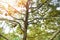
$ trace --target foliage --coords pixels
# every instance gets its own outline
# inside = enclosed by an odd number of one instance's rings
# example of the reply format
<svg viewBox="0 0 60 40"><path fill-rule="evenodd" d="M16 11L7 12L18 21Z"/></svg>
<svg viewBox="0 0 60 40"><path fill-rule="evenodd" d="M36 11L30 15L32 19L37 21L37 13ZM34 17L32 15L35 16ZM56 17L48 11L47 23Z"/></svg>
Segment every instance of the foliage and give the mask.
<svg viewBox="0 0 60 40"><path fill-rule="evenodd" d="M25 18L27 11L27 9L29 9L28 12L28 16L27 23L28 21L27 34L27 38L26 36L27 40L51 40L49 39L53 36L54 32L55 34L57 30L58 31L60 28L60 10L57 10L57 6L51 3L53 0L35 0L37 1L31 0L30 1L26 0L22 1L24 0L15 0L14 2L16 2L16 4L11 4L10 2L11 2L11 0L8 2L5 3L9 6L8 7L7 9L3 4L4 2L1 1L1 0L0 1L1 2L3 3L0 3L1 4L0 7L0 16L1 14L0 20L3 22L0 22L0 26L1 26L0 30L0 34L5 37L1 37L3 36L0 36L0 40L5 40L5 38L3 38L6 37L7 39L12 40L23 40L24 33L25 27L24 28L25 23L23 22L25 22ZM58 33L54 39L55 40L60 40L60 33ZM4 32L7 27L8 27L7 31L8 30L10 31L7 33ZM28 2L29 4L29 8L25 8L27 7L26 3ZM14 1L13 0L12 1L12 2Z"/></svg>

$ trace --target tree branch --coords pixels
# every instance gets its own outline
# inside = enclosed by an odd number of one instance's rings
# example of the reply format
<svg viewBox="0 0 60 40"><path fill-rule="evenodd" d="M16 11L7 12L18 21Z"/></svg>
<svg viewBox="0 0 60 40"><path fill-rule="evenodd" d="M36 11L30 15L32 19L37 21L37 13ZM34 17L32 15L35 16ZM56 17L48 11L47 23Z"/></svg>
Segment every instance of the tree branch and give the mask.
<svg viewBox="0 0 60 40"><path fill-rule="evenodd" d="M50 40L54 40L54 39L60 32L60 30L59 30L55 33L54 34L52 37L51 39L50 37Z"/></svg>
<svg viewBox="0 0 60 40"><path fill-rule="evenodd" d="M36 11L40 8L46 3L49 4L47 3L51 0L46 0L44 3L40 4L38 5L40 6L35 7L36 9L32 11L31 12L35 12ZM31 6L31 8L32 8L32 7ZM29 12L29 13L30 13L30 12Z"/></svg>
<svg viewBox="0 0 60 40"><path fill-rule="evenodd" d="M3 39L9 40L7 38L0 34L0 37L5 38Z"/></svg>
<svg viewBox="0 0 60 40"><path fill-rule="evenodd" d="M3 19L5 18L0 18L0 21L3 21L14 22L18 24L19 24L20 27L22 31L23 31L21 27L21 24L18 22L13 20Z"/></svg>
<svg viewBox="0 0 60 40"><path fill-rule="evenodd" d="M33 22L34 20L47 20L47 19L51 19L51 18L60 18L60 17L47 17L47 18L43 18L41 17L41 18L34 18L33 20L30 21L28 21L28 24L36 24L37 22L35 23ZM39 22L39 21L38 21Z"/></svg>
<svg viewBox="0 0 60 40"><path fill-rule="evenodd" d="M13 19L18 20L22 20L24 23L24 20L23 19L19 19L15 17L11 16Z"/></svg>
<svg viewBox="0 0 60 40"><path fill-rule="evenodd" d="M19 13L21 14L18 10L9 4L7 2L7 4Z"/></svg>

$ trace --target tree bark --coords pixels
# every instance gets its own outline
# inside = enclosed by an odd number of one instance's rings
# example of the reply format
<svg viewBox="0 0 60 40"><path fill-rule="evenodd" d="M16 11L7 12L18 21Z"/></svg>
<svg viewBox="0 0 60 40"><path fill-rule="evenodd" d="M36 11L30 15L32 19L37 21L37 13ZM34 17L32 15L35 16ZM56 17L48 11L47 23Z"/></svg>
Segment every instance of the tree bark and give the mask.
<svg viewBox="0 0 60 40"><path fill-rule="evenodd" d="M28 15L29 11L28 13L29 7L28 2L30 1L28 0L26 4L26 12L24 24L24 31L23 40L26 40L27 36L27 32L28 22Z"/></svg>

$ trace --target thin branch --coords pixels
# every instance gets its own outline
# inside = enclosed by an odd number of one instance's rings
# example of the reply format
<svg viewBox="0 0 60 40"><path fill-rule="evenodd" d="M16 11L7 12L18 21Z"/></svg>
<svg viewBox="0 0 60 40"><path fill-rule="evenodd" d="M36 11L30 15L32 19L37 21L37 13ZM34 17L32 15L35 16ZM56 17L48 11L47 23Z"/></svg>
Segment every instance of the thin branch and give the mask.
<svg viewBox="0 0 60 40"><path fill-rule="evenodd" d="M14 22L18 24L19 24L20 27L22 31L23 31L21 27L21 24L18 22L14 20L10 20L2 18L0 18L0 21L3 21Z"/></svg>
<svg viewBox="0 0 60 40"><path fill-rule="evenodd" d="M22 14L22 13L15 8L13 6L6 2L2 2L8 4L9 6L15 10L16 10L17 13ZM5 10L8 12L9 11L3 8ZM1 8L1 7L0 6L0 8Z"/></svg>
<svg viewBox="0 0 60 40"><path fill-rule="evenodd" d="M27 23L30 23L30 25L32 21L33 22L35 20L40 20L45 19L43 20L54 18L60 18L60 17L48 17L46 18L35 18ZM35 23L34 22L34 24L35 24Z"/></svg>
<svg viewBox="0 0 60 40"><path fill-rule="evenodd" d="M43 3L38 5L40 6L34 8L36 8L36 9L32 11L31 12L35 12L36 11L40 8L46 3L49 4L47 3L51 0L47 0ZM30 13L30 12L29 12L29 13Z"/></svg>
<svg viewBox="0 0 60 40"><path fill-rule="evenodd" d="M11 16L12 18L16 20L20 20L25 21L23 19L19 19L15 17Z"/></svg>
<svg viewBox="0 0 60 40"><path fill-rule="evenodd" d="M30 7L29 9L33 8L34 9L38 7Z"/></svg>
<svg viewBox="0 0 60 40"><path fill-rule="evenodd" d="M20 13L20 12L9 4L7 2L7 4L19 13ZM23 19L19 19L14 17L10 15L13 19L25 21ZM6 11L7 12L9 11L4 8L0 7L1 9Z"/></svg>
<svg viewBox="0 0 60 40"><path fill-rule="evenodd" d="M7 2L7 4L19 13L21 14L18 10L9 4Z"/></svg>
<svg viewBox="0 0 60 40"><path fill-rule="evenodd" d="M0 38L1 37L3 38L7 40L9 39L0 34Z"/></svg>
<svg viewBox="0 0 60 40"><path fill-rule="evenodd" d="M16 20L20 20L25 21L23 19L19 19L12 16L11 17ZM8 12L5 8L4 10ZM3 9L3 8L2 7L2 9Z"/></svg>
<svg viewBox="0 0 60 40"><path fill-rule="evenodd" d="M60 32L60 30L59 30L55 33L54 34L50 40L54 40L54 39Z"/></svg>

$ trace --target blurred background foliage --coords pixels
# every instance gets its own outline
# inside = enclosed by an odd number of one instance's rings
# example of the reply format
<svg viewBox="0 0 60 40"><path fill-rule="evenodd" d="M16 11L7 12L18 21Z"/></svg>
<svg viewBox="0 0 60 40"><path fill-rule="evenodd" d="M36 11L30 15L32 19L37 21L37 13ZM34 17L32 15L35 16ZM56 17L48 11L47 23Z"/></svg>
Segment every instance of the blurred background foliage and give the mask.
<svg viewBox="0 0 60 40"><path fill-rule="evenodd" d="M51 37L54 35L54 33L56 33L60 29L60 0L31 0L30 9L29 8L28 29L27 29L27 40L50 40ZM6 21L5 24L3 25L4 27L0 26L0 34L7 38L7 39L9 39L9 40L22 40L23 39L23 34L25 33L21 30L21 28L23 29L23 25L25 25L23 24L23 21L19 21L17 20L19 23L21 23L22 27L19 26L17 23L16 25L14 23L10 23ZM17 18L21 18L24 19L25 16L25 12L24 13L23 12L20 15L19 14ZM54 40L60 40L60 32L56 35L56 37L54 38ZM6 27L9 27L9 32L8 33L5 33L5 31L4 31ZM0 36L0 40L5 40L6 39ZM0 22L0 25L2 25L3 24L3 22ZM0 11L0 14L4 12ZM12 12L10 9L11 12L14 13L14 12ZM40 5L42 5L40 6ZM8 32L6 31L6 32ZM1 0L0 0L1 1ZM4 1L5 1L5 0ZM10 0L11 1L11 0ZM24 10L23 10L24 11ZM15 12L16 13L16 12ZM19 13L19 12L18 13ZM16 15L17 15L17 14ZM15 16L14 17L15 17ZM15 20L15 19L14 20ZM14 25L15 25L15 26ZM6 26L6 27L5 26ZM5 27L5 28L4 28ZM8 29L7 29L8 30Z"/></svg>

